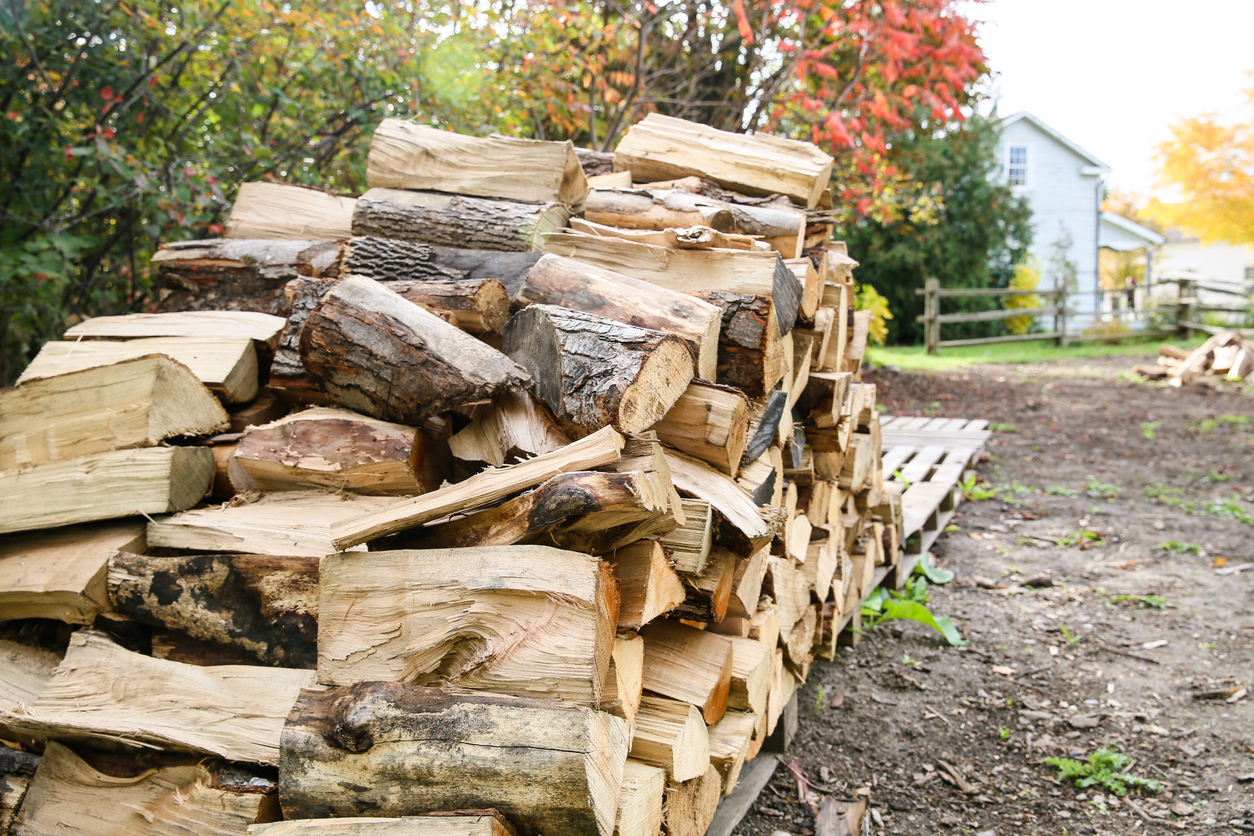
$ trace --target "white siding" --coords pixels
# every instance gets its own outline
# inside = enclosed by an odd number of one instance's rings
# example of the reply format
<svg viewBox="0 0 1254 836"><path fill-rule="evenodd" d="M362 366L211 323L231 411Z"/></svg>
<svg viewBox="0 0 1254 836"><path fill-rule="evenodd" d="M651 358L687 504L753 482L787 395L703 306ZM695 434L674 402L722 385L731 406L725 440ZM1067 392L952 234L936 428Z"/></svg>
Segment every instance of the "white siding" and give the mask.
<svg viewBox="0 0 1254 836"><path fill-rule="evenodd" d="M1225 288L1241 294L1248 294L1251 285L1248 277L1254 269L1254 247L1224 243L1202 244L1197 238L1164 243L1157 250L1154 258L1153 273L1155 280L1173 278L1193 278L1211 286ZM1239 304L1239 300L1229 294L1211 293L1203 289L1198 294L1204 303L1230 305ZM1168 284L1159 295L1174 295L1174 289Z"/></svg>

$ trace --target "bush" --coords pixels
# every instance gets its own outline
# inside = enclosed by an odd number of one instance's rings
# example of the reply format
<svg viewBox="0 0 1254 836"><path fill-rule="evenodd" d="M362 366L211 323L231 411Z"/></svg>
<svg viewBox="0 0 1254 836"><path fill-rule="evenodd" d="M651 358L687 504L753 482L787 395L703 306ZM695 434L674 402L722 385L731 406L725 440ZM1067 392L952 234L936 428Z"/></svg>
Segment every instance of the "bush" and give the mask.
<svg viewBox="0 0 1254 836"><path fill-rule="evenodd" d="M870 311L872 315L870 321L868 331L868 342L878 345L884 345L888 336L889 331L887 321L894 318L886 298L878 293L874 287L868 284L862 284L857 291L855 302L856 309L862 311Z"/></svg>
<svg viewBox="0 0 1254 836"><path fill-rule="evenodd" d="M1009 283L1009 288L1016 290L1034 290L1038 288L1041 276L1041 269L1033 263L1024 263L1016 266ZM1041 297L1037 295L1014 295L1003 297L1003 305L1007 310L1041 308ZM1030 333L1036 318L1029 316L1016 316L1004 320L1006 330L1012 334L1020 335Z"/></svg>

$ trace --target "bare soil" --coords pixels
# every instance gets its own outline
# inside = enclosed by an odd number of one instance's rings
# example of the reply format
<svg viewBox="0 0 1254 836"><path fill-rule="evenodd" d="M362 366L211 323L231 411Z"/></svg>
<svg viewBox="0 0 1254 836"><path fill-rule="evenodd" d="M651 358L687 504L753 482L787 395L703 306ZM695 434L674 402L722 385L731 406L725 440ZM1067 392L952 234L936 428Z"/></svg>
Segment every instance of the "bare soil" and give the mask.
<svg viewBox="0 0 1254 836"><path fill-rule="evenodd" d="M936 563L958 573L950 585L932 588L931 610L952 616L972 645L949 649L932 630L911 622L892 622L871 630L832 664L818 663L800 697L801 727L791 750L817 793L851 799L860 787L871 788L873 834L1105 834L1254 832L1254 697L1242 696L1254 675L1254 571L1230 571L1254 560L1254 525L1222 516L1226 506L1254 516L1254 420L1254 396L1237 388L1193 387L1179 390L1121 379L1119 373L1142 359L1124 357L1021 366L989 366L925 375L878 369L879 399L892 414L982 418L1010 427L995 434L978 472L998 491L994 499L966 502L933 551ZM1079 789L1041 761L1050 755L1083 759L1102 746L1131 756L1130 773L1161 782L1162 793L1118 796L1100 787ZM814 818L788 769L781 766L736 833L747 836L814 833Z"/></svg>

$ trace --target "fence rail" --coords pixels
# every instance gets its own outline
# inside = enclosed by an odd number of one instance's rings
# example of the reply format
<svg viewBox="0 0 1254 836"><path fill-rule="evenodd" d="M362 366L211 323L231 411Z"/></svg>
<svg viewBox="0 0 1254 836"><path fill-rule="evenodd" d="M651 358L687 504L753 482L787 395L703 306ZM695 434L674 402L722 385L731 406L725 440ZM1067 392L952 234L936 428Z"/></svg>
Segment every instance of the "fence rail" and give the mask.
<svg viewBox="0 0 1254 836"><path fill-rule="evenodd" d="M925 297L924 314L916 318L923 325L927 354L935 355L944 347L1050 340L1060 347L1071 342L1155 338L1170 336L1192 337L1195 331L1213 332L1220 329L1197 321L1207 312L1246 313L1251 311L1251 304L1237 305L1203 304L1198 292L1218 293L1248 299L1249 293L1207 283L1194 279L1166 279L1161 282L1177 284L1177 295L1171 302L1156 304L1155 311L1173 315L1174 321L1162 328L1133 330L1123 333L1076 333L1067 331L1067 318L1081 312L1068 307L1068 292L1066 288L1028 290L992 288L942 288L938 279L927 279L924 288L914 292ZM1045 332L965 339L941 340L941 326L945 324L1000 321L1022 316L1052 318L1052 329ZM1052 305L965 313L941 314L941 300L953 298L1017 297L1032 296L1054 301Z"/></svg>

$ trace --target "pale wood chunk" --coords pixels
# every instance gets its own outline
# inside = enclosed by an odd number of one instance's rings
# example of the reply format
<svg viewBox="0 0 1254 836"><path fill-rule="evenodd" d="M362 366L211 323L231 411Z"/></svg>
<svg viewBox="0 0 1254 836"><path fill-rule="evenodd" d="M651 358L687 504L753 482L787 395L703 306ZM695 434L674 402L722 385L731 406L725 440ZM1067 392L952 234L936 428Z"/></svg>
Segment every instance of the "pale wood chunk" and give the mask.
<svg viewBox="0 0 1254 836"><path fill-rule="evenodd" d="M66 340L89 339L120 340L159 337L185 337L216 338L245 337L275 349L286 322L284 317L250 311L199 311L149 314L134 314L91 318L72 326L63 334Z"/></svg>
<svg viewBox="0 0 1254 836"><path fill-rule="evenodd" d="M665 770L629 759L625 766L614 836L659 836L661 829L666 778Z"/></svg>
<svg viewBox="0 0 1254 836"><path fill-rule="evenodd" d="M668 561L661 543L654 540L644 540L617 549L606 556L606 560L612 567L621 589L621 605L617 629L637 629L671 611L685 600L684 585Z"/></svg>
<svg viewBox="0 0 1254 836"><path fill-rule="evenodd" d="M326 556L320 565L318 675L322 684L343 685L369 680L464 687L498 693L572 701L594 706L599 702L611 654L618 611L617 589L609 568L593 557L541 545L421 551L392 551Z"/></svg>
<svg viewBox="0 0 1254 836"><path fill-rule="evenodd" d="M742 556L748 556L768 543L773 537L773 532L759 513L754 503L735 482L702 462L668 450L666 456L677 490L708 502L727 524L721 532L728 546Z"/></svg>
<svg viewBox="0 0 1254 836"><path fill-rule="evenodd" d="M145 522L141 519L36 532L7 537L0 541L0 619L50 618L72 624L90 624L98 612L110 609L106 583L106 576L109 557L117 548L141 551L145 548Z"/></svg>
<svg viewBox="0 0 1254 836"><path fill-rule="evenodd" d="M570 215L570 207L556 202L525 203L509 200L387 188L371 188L358 199L352 220L353 234L450 247L495 251L522 252L541 249L548 235L565 227Z"/></svg>
<svg viewBox="0 0 1254 836"><path fill-rule="evenodd" d="M644 645L643 639L637 634L629 632L616 635L603 691L599 709L625 720L629 730L633 728L642 696Z"/></svg>
<svg viewBox="0 0 1254 836"><path fill-rule="evenodd" d="M20 643L6 639L0 639L0 715L22 713L23 707L34 703L52 677L55 670L61 661L60 655L49 650ZM0 774L0 785L4 777Z"/></svg>
<svg viewBox="0 0 1254 836"><path fill-rule="evenodd" d="M697 707L684 702L646 694L642 697L633 732L630 751L631 758L646 764L664 769L668 777L678 780L688 780L704 775L709 767L709 742L707 728Z"/></svg>
<svg viewBox="0 0 1254 836"><path fill-rule="evenodd" d="M643 682L646 691L688 703L698 708L707 724L716 723L726 710L732 670L732 646L726 638L672 621L658 621L647 626L640 632L645 641L645 654Z"/></svg>
<svg viewBox="0 0 1254 836"><path fill-rule="evenodd" d="M711 763L718 770L722 783L723 795L730 795L736 787L740 773L746 759L758 718L757 714L751 712L729 711L721 720L709 729Z"/></svg>
<svg viewBox="0 0 1254 836"><path fill-rule="evenodd" d="M548 142L499 136L477 137L463 135L397 119L385 119L375 131L367 160L367 183L372 188L417 189L508 199L535 203L556 202L576 206L583 202L589 189L572 142Z"/></svg>
<svg viewBox="0 0 1254 836"><path fill-rule="evenodd" d="M262 239L336 240L347 238L352 234L352 217L357 200L353 197L336 194L305 185L254 181L240 184L229 216L225 224L225 238Z"/></svg>
<svg viewBox="0 0 1254 836"><path fill-rule="evenodd" d="M667 836L704 836L712 821L722 793L722 782L717 768L712 763L704 774L683 782L673 779L668 781L665 823Z"/></svg>
<svg viewBox="0 0 1254 836"><path fill-rule="evenodd" d="M760 598L762 585L767 569L767 560L770 555L770 545L768 544L746 559L739 562L733 581L732 590L727 611L728 615L744 618L751 617Z"/></svg>
<svg viewBox="0 0 1254 836"><path fill-rule="evenodd" d="M681 502L685 521L672 530L661 535L660 541L666 549L677 571L689 574L698 574L703 570L712 547L713 522L715 513L711 504L705 500L684 498Z"/></svg>
<svg viewBox="0 0 1254 836"><path fill-rule="evenodd" d="M527 836L612 836L628 746L626 724L619 718L583 707L460 690L433 689L388 682L369 682L325 691L303 690L283 730L280 797L285 816L295 819L354 816L364 811L380 816L408 816L437 811L496 809ZM503 768L502 752L509 752L507 768Z"/></svg>
<svg viewBox="0 0 1254 836"><path fill-rule="evenodd" d="M653 428L661 442L673 448L703 461L732 477L736 476L748 437L749 401L742 391L728 386L721 386L702 380L694 380L662 419Z"/></svg>
<svg viewBox="0 0 1254 836"><path fill-rule="evenodd" d="M770 685L770 672L773 647L751 638L730 636L726 638L732 643L732 675L728 701L729 708L761 714L765 712Z"/></svg>
<svg viewBox="0 0 1254 836"><path fill-rule="evenodd" d="M570 439L560 427L548 407L525 391L514 391L500 394L489 404L475 410L472 422L449 439L450 450L455 458L471 463L483 463L495 467L557 450L571 443Z"/></svg>
<svg viewBox="0 0 1254 836"><path fill-rule="evenodd" d="M250 826L248 836L371 836L514 836L514 831L504 820L493 814L473 815L455 815L433 814L425 816L408 816L392 818L363 817L359 818L306 819L268 823Z"/></svg>
<svg viewBox="0 0 1254 836"><path fill-rule="evenodd" d="M673 617L702 623L718 623L725 617L732 592L736 570L740 560L735 553L720 547L714 547L701 573L682 575L685 594L684 602L674 610Z"/></svg>
<svg viewBox="0 0 1254 836"><path fill-rule="evenodd" d="M108 452L39 465L20 471L0 472L0 533L36 530L143 514L163 514L185 509L194 505L209 492L214 472L214 454L206 447L152 447Z"/></svg>
<svg viewBox="0 0 1254 836"><path fill-rule="evenodd" d="M64 660L39 698L22 713L5 720L12 729L51 739L80 739L200 751L239 761L277 766L282 725L301 688L314 685L313 671L243 666L200 667L156 659L126 650L98 632L81 630L73 634Z"/></svg>

